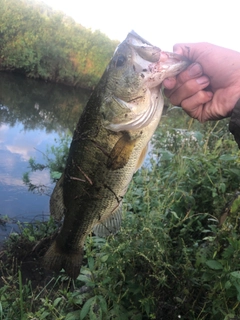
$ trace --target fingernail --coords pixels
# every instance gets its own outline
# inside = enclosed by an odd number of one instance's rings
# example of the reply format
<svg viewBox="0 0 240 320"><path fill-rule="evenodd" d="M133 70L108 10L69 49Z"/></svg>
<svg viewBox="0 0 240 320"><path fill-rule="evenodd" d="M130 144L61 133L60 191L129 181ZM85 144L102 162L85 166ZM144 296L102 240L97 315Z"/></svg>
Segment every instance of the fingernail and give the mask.
<svg viewBox="0 0 240 320"><path fill-rule="evenodd" d="M209 79L205 76L203 76L201 77L196 79L196 82L199 84L205 84L209 83Z"/></svg>
<svg viewBox="0 0 240 320"><path fill-rule="evenodd" d="M163 83L164 87L167 89L173 89L176 83L176 77L172 77L170 78L166 78Z"/></svg>
<svg viewBox="0 0 240 320"><path fill-rule="evenodd" d="M172 83L176 82L176 77L169 77L165 79L164 82L167 82Z"/></svg>
<svg viewBox="0 0 240 320"><path fill-rule="evenodd" d="M202 73L202 68L200 64L199 63L195 63L191 65L188 70L190 76L194 76L201 75Z"/></svg>
<svg viewBox="0 0 240 320"><path fill-rule="evenodd" d="M182 48L180 47L173 47L173 52L181 55L182 53Z"/></svg>
<svg viewBox="0 0 240 320"><path fill-rule="evenodd" d="M209 91L206 92L209 98L211 99L213 97L213 93Z"/></svg>

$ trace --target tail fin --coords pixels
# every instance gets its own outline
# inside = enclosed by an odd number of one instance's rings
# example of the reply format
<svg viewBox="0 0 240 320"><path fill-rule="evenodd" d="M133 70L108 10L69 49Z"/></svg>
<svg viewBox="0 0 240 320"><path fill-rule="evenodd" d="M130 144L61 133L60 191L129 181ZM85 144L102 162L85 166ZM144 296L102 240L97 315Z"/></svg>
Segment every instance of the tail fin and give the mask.
<svg viewBox="0 0 240 320"><path fill-rule="evenodd" d="M73 279L76 279L80 272L83 256L83 248L81 248L78 252L72 253L64 253L60 251L57 247L57 244L55 240L46 253L44 257L43 263L45 268L57 272L55 273L59 273L62 268L66 271L67 275Z"/></svg>

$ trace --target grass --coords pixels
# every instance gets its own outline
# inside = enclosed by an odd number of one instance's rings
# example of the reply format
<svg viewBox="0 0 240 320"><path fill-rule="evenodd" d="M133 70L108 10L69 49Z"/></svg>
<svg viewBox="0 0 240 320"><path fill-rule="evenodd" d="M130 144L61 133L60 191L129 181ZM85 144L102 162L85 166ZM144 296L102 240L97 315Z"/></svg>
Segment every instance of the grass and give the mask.
<svg viewBox="0 0 240 320"><path fill-rule="evenodd" d="M191 120L179 110L173 110L177 115L163 118L154 138L152 152L148 164L136 173L124 200L124 215L121 233L103 240L91 235L86 240L84 263L79 276L76 281L69 280L63 272L59 275L49 274L40 267L41 259L52 238L57 226L51 221L23 228L20 234L9 238L6 244L0 269L2 284L0 291L0 319L91 319L118 319L135 320L146 319L167 320L184 319L189 320L222 319L227 320L240 319L240 225L239 214L240 200L239 195L240 171L239 152L233 138L228 132L227 121L208 123L203 125Z"/></svg>

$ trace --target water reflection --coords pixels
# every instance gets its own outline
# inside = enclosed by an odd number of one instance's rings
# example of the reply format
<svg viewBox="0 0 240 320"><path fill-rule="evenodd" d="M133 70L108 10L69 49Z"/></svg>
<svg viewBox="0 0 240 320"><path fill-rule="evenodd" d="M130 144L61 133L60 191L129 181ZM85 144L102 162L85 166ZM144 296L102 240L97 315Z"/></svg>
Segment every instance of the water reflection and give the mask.
<svg viewBox="0 0 240 320"><path fill-rule="evenodd" d="M2 73L0 75L0 217L6 215L17 220L26 221L30 221L36 216L49 214L49 197L28 192L27 188L23 183L22 179L23 175L28 169L28 161L30 157L35 158L37 162L44 162L43 155L48 147L55 144L58 137L67 131L73 132L74 128L82 110L89 96L89 92L64 86L26 79L20 76L15 76ZM46 169L45 171L35 174L32 178L34 183L40 183L52 188L49 173ZM4 236L5 232L0 230L0 238Z"/></svg>
<svg viewBox="0 0 240 320"><path fill-rule="evenodd" d="M35 81L31 79L23 78L22 76L2 73L0 75L0 123L6 123L14 127L18 122L22 123L25 130L36 129L36 128L41 129L47 132L55 131L59 131L63 129L68 129L73 132L74 127L81 111L85 105L90 93L89 91L68 87L61 85L39 81Z"/></svg>

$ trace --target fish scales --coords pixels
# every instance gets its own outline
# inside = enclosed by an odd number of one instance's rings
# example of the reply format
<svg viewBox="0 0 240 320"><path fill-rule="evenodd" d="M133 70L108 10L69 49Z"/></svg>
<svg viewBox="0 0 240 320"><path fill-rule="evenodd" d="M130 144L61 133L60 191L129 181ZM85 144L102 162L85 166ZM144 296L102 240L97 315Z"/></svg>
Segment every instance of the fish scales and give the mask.
<svg viewBox="0 0 240 320"><path fill-rule="evenodd" d="M158 125L161 116L163 105L163 99L161 91L161 83L167 76L174 76L189 65L189 61L175 54L169 53L162 53L160 49L151 45L132 31L123 42L117 48L99 83L93 92L80 118L74 133L64 173L54 189L50 202L50 209L53 216L64 216L63 225L56 239L47 252L44 258L44 266L57 272L64 268L69 277L76 278L80 272L83 256L83 249L85 238L94 228L96 234L105 235L116 232L120 228L121 218L121 203L133 175L141 165L147 150L147 145Z"/></svg>

